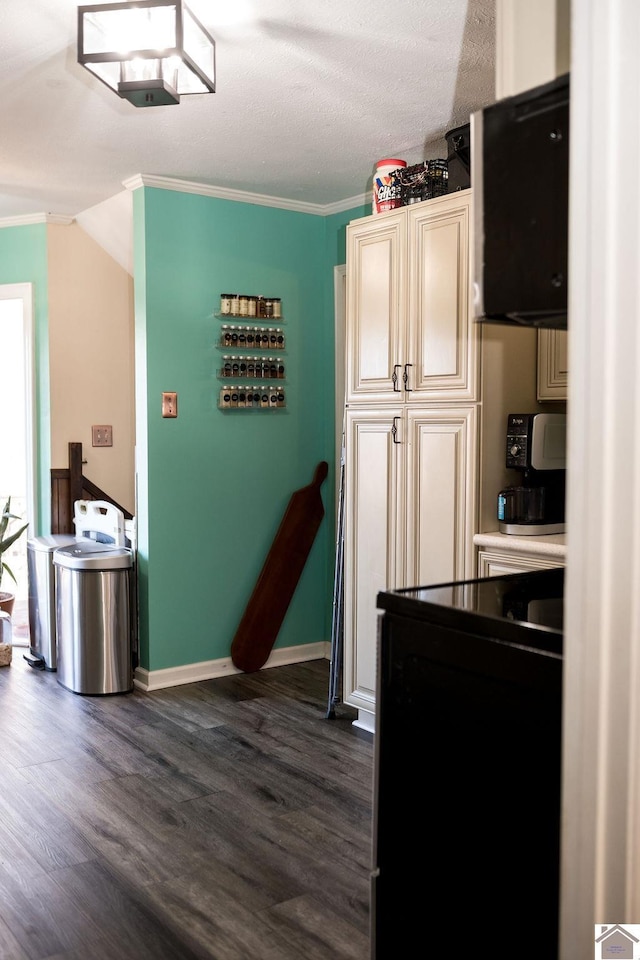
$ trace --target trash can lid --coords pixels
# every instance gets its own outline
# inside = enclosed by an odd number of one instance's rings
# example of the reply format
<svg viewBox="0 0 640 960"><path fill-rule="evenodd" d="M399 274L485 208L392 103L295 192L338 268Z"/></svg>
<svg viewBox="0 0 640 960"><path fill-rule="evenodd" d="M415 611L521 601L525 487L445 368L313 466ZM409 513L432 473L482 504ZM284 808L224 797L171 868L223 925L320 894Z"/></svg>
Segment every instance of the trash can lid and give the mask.
<svg viewBox="0 0 640 960"><path fill-rule="evenodd" d="M37 551L48 552L52 552L59 547L65 546L74 543L77 538L71 534L51 534L33 538L27 539L27 547Z"/></svg>
<svg viewBox="0 0 640 960"><path fill-rule="evenodd" d="M129 548L103 543L89 539L79 539L66 546L58 547L53 554L53 563L66 568L81 570L106 570L127 568L133 566L133 551Z"/></svg>

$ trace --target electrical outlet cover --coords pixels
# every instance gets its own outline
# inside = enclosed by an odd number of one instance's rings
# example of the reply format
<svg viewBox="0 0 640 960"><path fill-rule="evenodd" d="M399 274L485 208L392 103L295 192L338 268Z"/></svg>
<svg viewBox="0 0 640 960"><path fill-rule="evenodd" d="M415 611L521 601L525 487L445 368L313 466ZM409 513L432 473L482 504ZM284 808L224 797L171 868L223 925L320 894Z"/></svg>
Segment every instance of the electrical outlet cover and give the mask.
<svg viewBox="0 0 640 960"><path fill-rule="evenodd" d="M112 432L112 425L92 425L92 447L109 447L113 445Z"/></svg>

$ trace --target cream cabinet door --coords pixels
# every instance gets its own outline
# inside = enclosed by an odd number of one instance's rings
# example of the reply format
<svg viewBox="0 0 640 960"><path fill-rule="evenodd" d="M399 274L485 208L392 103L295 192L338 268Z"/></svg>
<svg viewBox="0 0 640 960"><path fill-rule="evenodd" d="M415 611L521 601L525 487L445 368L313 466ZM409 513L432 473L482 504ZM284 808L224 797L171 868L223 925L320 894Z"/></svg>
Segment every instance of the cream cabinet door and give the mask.
<svg viewBox="0 0 640 960"><path fill-rule="evenodd" d="M404 473L402 431L402 409L390 407L384 411L348 409L346 415L345 528L345 580L343 702L365 711L374 711L375 705L377 620L376 600L378 592L403 585L404 572L399 544L400 537L404 530Z"/></svg>
<svg viewBox="0 0 640 960"><path fill-rule="evenodd" d="M568 351L567 330L538 330L538 366L537 377L538 401L553 400L566 400L568 388Z"/></svg>
<svg viewBox="0 0 640 960"><path fill-rule="evenodd" d="M407 402L462 400L476 400L478 390L479 334L471 316L470 250L471 190L466 190L445 197L408 207L408 320L407 333L409 349Z"/></svg>
<svg viewBox="0 0 640 960"><path fill-rule="evenodd" d="M347 226L347 318L346 341L346 402L399 402L402 394L404 365L407 361L405 340L406 290L405 272L406 256L406 223L405 210L367 218Z"/></svg>
<svg viewBox="0 0 640 960"><path fill-rule="evenodd" d="M484 551L480 551L478 557L478 577L485 577L501 576L515 573L554 568L564 566L562 561L526 555Z"/></svg>
<svg viewBox="0 0 640 960"><path fill-rule="evenodd" d="M473 537L476 525L477 453L477 409L471 407L409 409L406 415L407 457L407 503L405 533L405 586L417 586L449 582L473 577L475 573Z"/></svg>

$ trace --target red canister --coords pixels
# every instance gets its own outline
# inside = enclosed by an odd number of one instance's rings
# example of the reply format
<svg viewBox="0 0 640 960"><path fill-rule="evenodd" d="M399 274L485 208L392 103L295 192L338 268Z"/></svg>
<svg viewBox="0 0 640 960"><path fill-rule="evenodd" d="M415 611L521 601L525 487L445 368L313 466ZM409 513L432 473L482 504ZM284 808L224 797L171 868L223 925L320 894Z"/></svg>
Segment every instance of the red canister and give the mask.
<svg viewBox="0 0 640 960"><path fill-rule="evenodd" d="M402 206L401 189L400 179L397 175L397 170L407 167L406 160L388 158L377 162L373 178L372 212L376 214Z"/></svg>

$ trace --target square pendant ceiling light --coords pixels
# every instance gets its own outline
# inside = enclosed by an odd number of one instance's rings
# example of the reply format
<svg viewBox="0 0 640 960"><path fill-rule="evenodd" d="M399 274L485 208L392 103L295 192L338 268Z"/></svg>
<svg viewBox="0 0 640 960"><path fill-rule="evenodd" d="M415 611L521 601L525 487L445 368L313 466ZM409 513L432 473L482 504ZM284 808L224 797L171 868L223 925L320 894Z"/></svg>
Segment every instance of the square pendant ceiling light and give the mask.
<svg viewBox="0 0 640 960"><path fill-rule="evenodd" d="M78 6L78 61L121 97L129 100L134 106L143 107L179 103L181 95L215 93L215 42L182 0L137 0L137 2L121 2Z"/></svg>

